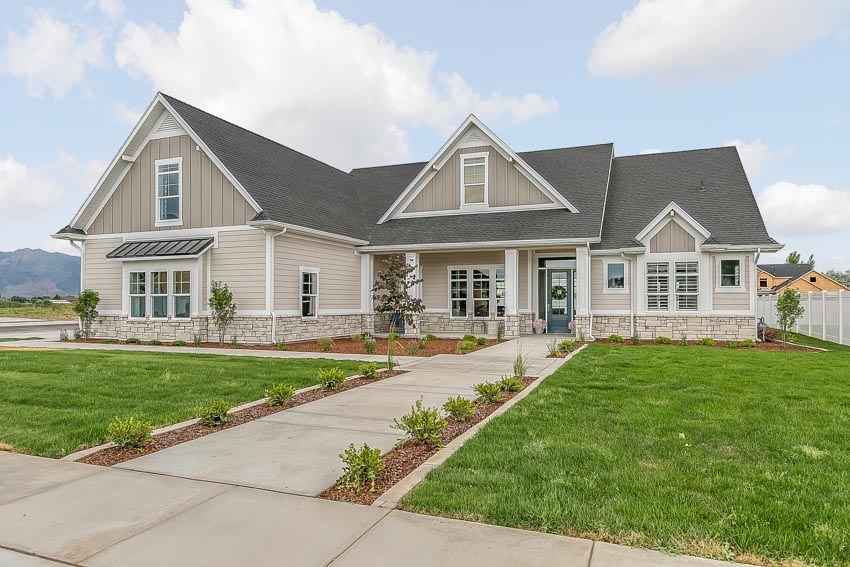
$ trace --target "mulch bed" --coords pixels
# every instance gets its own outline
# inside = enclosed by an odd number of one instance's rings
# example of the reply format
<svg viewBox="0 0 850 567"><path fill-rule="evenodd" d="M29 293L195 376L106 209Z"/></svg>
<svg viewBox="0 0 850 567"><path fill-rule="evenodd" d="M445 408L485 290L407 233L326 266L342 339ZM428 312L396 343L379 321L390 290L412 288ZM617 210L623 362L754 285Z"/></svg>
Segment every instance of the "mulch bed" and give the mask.
<svg viewBox="0 0 850 567"><path fill-rule="evenodd" d="M385 467L375 485L375 489L372 493L366 488L357 493L354 488L340 485L331 487L320 494L321 498L367 505L371 505L375 501L385 492L404 478L442 448L436 445L422 445L413 440L406 440L395 447L385 455ZM477 404L474 416L465 422L460 422L451 417L446 417L448 424L443 432L442 439L443 445L447 444L494 412L498 408L520 392L503 392L501 401L497 403L485 403ZM523 382L523 390L535 381L536 377L524 377Z"/></svg>
<svg viewBox="0 0 850 567"><path fill-rule="evenodd" d="M176 445L273 414L287 409L301 405L335 394L405 373L404 371L393 370L379 373L377 378L372 379L360 377L347 380L339 390L329 391L318 389L311 390L297 394L286 404L281 406L270 406L264 403L230 414L227 422L218 426L209 426L198 423L154 436L152 441L140 449L124 449L117 447L107 448L82 458L77 462L103 466L111 466Z"/></svg>
<svg viewBox="0 0 850 567"><path fill-rule="evenodd" d="M651 340L641 340L639 345L632 344L630 339L625 339L625 343L608 343L606 338L599 338L594 342L614 346L622 347L649 346L662 347L681 346L678 341L674 340L671 344L658 344ZM748 351L759 350L757 351L779 350L783 350L783 346L781 342L757 342L754 347L736 347L736 350ZM687 346L707 348L729 348L726 341L717 341L713 347L699 344L695 341L687 341ZM784 350L788 351L821 352L817 349L798 345L787 344Z"/></svg>

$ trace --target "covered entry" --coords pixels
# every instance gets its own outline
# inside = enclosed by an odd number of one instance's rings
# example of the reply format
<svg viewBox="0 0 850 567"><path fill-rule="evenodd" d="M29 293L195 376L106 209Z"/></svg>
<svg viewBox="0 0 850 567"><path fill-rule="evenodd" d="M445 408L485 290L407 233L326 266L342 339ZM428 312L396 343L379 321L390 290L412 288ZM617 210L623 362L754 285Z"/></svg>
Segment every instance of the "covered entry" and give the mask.
<svg viewBox="0 0 850 567"><path fill-rule="evenodd" d="M570 323L573 321L575 313L576 281L575 275L576 269L576 258L539 258L538 263L538 315L547 322L546 328L548 333L571 333Z"/></svg>

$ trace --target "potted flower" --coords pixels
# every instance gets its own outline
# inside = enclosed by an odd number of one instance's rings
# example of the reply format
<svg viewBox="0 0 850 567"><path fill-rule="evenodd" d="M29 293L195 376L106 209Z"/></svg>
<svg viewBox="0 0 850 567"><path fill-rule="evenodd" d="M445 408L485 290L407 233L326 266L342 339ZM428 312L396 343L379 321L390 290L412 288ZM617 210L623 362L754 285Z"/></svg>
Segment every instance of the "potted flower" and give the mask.
<svg viewBox="0 0 850 567"><path fill-rule="evenodd" d="M537 319L532 322L532 326L534 334L542 334L544 331L546 326L546 322L541 319Z"/></svg>
<svg viewBox="0 0 850 567"><path fill-rule="evenodd" d="M574 334L576 325L575 320L572 320L568 323L568 327L570 331L570 333Z"/></svg>

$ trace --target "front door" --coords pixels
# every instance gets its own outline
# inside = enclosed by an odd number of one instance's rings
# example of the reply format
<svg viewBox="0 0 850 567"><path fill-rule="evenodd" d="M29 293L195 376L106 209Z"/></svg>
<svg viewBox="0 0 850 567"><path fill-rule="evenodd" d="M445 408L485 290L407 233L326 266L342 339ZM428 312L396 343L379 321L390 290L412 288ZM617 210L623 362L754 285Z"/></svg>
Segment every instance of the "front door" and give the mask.
<svg viewBox="0 0 850 567"><path fill-rule="evenodd" d="M547 274L547 328L549 333L568 333L573 311L572 305L573 297L573 270L567 269L548 269Z"/></svg>

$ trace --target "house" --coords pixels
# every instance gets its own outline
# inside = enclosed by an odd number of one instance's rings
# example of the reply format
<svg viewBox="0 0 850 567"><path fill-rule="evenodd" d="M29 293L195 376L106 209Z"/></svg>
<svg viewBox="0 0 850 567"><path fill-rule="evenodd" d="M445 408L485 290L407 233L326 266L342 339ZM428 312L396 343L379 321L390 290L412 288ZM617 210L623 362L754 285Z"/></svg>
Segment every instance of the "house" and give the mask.
<svg viewBox="0 0 850 567"><path fill-rule="evenodd" d="M239 308L232 335L243 343L349 335L376 327L370 288L387 255L403 254L424 280L413 289L427 307L410 333L458 334L483 331L497 321L509 338L532 332L532 320L544 319L547 332L605 336L750 338L755 336L755 268L758 254L782 248L768 235L735 147L617 157L612 143L517 153L474 116L469 116L428 162L365 168L344 172L162 93L156 96L77 214L54 237L68 240L82 251L81 287L100 292L96 336L183 339L212 332L207 305L212 281L227 283Z"/></svg>
<svg viewBox="0 0 850 567"><path fill-rule="evenodd" d="M850 291L848 287L813 269L807 262L803 264L762 264L757 266L757 277L758 285L757 294L762 295L770 295L783 292L786 288L794 289L801 293L816 292Z"/></svg>

